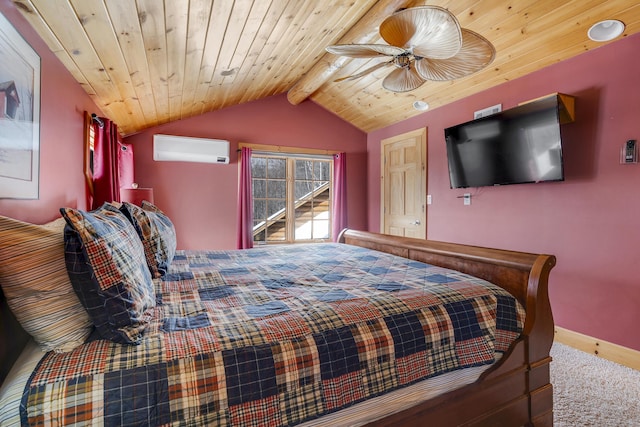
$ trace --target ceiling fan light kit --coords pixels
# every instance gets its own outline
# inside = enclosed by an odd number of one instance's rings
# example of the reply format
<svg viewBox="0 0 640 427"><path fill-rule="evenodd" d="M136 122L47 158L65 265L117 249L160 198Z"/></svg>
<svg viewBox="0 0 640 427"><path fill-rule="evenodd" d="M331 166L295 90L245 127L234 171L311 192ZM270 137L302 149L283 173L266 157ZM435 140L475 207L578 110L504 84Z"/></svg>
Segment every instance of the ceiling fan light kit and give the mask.
<svg viewBox="0 0 640 427"><path fill-rule="evenodd" d="M439 81L453 80L475 73L491 63L495 57L495 49L489 41L475 32L461 28L455 16L446 9L436 6L420 6L401 10L386 18L381 24L379 30L381 37L389 45L379 44L352 44L328 46L326 50L331 53L354 58L385 58L386 60L370 67L359 73L341 78L335 81L351 80L362 77L378 69L390 66L396 67L382 80L382 86L387 90L398 93L410 91L419 88L426 80Z"/></svg>
<svg viewBox="0 0 640 427"><path fill-rule="evenodd" d="M592 40L598 42L604 42L612 40L621 35L624 31L625 27L624 23L618 20L604 20L592 25L588 31L588 37Z"/></svg>
<svg viewBox="0 0 640 427"><path fill-rule="evenodd" d="M413 108L418 111L425 111L429 109L429 105L427 102L420 100L416 100L413 104Z"/></svg>

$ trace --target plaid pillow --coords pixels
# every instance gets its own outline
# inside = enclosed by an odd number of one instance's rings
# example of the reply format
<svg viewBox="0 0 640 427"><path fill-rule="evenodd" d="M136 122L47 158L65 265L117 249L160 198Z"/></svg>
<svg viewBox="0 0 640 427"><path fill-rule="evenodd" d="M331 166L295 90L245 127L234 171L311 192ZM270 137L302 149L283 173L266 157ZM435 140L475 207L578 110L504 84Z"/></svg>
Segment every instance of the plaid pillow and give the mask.
<svg viewBox="0 0 640 427"><path fill-rule="evenodd" d="M139 343L150 317L151 310L155 305L155 292L151 277L145 261L144 249L131 222L114 206L107 203L94 211L86 212L70 208L62 208L61 212L67 223L64 234L66 267L73 287L101 336L114 342L134 344Z"/></svg>
<svg viewBox="0 0 640 427"><path fill-rule="evenodd" d="M66 223L62 217L45 225L36 225L5 217L0 217L0 283L10 308L21 325L45 351L67 352L82 344L93 330L93 324L74 291L65 267L63 231Z"/></svg>
<svg viewBox="0 0 640 427"><path fill-rule="evenodd" d="M166 274L168 268L175 254L176 248L176 236L174 227L169 218L153 205L149 203L145 209L124 201L120 209L132 223L143 245L148 266L150 270L152 277L158 278Z"/></svg>

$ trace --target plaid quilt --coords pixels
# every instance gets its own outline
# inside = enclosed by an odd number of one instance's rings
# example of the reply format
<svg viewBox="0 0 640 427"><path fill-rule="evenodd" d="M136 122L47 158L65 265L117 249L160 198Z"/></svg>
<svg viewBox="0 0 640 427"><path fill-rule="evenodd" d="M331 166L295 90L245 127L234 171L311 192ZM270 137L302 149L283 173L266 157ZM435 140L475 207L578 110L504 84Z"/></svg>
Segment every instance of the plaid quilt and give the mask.
<svg viewBox="0 0 640 427"><path fill-rule="evenodd" d="M258 248L242 251L178 251L166 276L154 280L158 304L140 345L125 345L95 338L69 353L47 353L33 374L22 398L21 417L23 425L81 425L91 423L113 426L154 425L279 426L294 425L403 386L456 369L494 363L495 352L504 352L523 329L524 310L513 297L495 285L457 272L371 250L340 244L312 244Z"/></svg>

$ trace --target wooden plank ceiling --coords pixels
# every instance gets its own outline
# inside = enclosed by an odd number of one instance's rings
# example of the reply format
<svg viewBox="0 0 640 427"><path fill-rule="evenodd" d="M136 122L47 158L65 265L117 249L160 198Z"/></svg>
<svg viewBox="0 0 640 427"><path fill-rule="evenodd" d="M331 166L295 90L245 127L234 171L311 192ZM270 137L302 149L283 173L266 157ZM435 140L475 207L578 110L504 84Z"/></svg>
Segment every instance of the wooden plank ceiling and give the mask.
<svg viewBox="0 0 640 427"><path fill-rule="evenodd" d="M622 38L640 31L640 3L635 0L442 0L430 1L390 0L141 0L13 0L16 6L107 116L116 122L124 135L167 122L286 92L291 103L297 104L309 98L367 133L418 114L412 107L413 100L424 100L435 108L521 76L602 45L586 38L587 28L601 19L619 19L627 25ZM494 44L497 54L493 64L476 74L451 82L428 82L413 92L396 94L383 90L381 81L386 72L375 72L360 79L335 83L334 79L357 72L374 63L361 59L347 60L324 52L324 46L341 43L383 43L377 32L378 24L398 7L432 4L447 8L455 14L462 26L481 34Z"/></svg>

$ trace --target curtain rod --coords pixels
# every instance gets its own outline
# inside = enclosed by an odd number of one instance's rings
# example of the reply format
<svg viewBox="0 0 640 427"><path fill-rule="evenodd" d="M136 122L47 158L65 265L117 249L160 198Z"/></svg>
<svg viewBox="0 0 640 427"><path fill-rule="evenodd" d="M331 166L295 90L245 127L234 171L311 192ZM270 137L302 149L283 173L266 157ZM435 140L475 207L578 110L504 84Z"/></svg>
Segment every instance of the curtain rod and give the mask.
<svg viewBox="0 0 640 427"><path fill-rule="evenodd" d="M283 151L276 151L260 150L252 149L252 153L258 155L264 155L274 157L286 157L300 159L328 159L333 157L338 154L322 154L312 153L308 154L302 153L291 153ZM238 149L237 152L240 153L242 149Z"/></svg>
<svg viewBox="0 0 640 427"><path fill-rule="evenodd" d="M104 121L94 113L92 113L91 116L92 120L96 122L100 128L103 128L104 126Z"/></svg>
<svg viewBox="0 0 640 427"><path fill-rule="evenodd" d="M284 146L271 145L259 144L252 144L248 143L240 142L238 146L239 147L238 151L244 147L251 148L255 152L283 153L290 154L309 154L326 155L330 156L341 153L339 151L320 149L305 148Z"/></svg>

